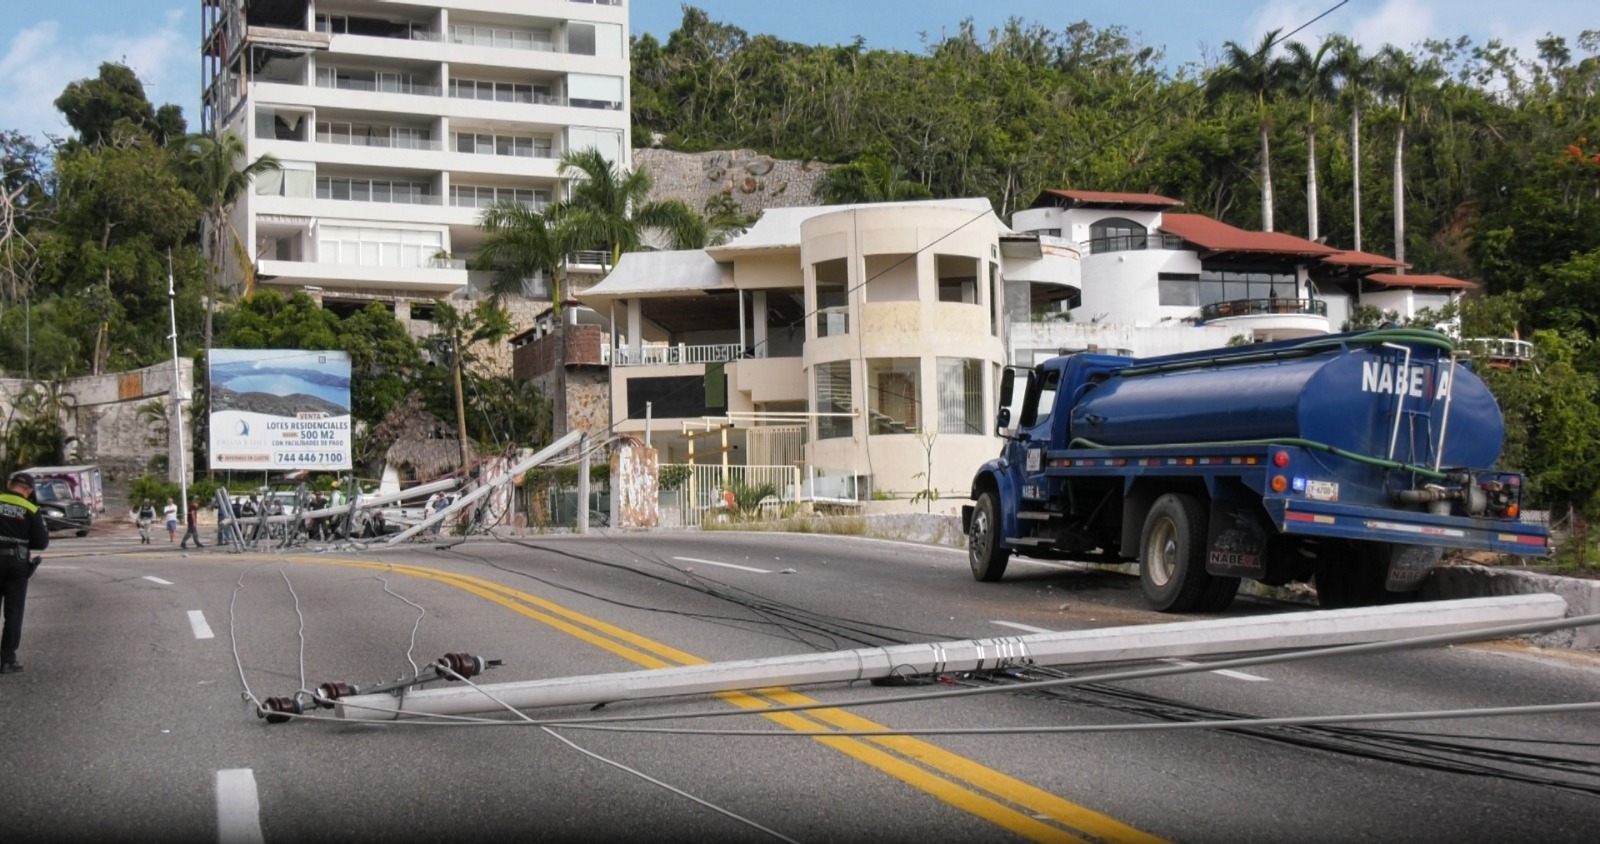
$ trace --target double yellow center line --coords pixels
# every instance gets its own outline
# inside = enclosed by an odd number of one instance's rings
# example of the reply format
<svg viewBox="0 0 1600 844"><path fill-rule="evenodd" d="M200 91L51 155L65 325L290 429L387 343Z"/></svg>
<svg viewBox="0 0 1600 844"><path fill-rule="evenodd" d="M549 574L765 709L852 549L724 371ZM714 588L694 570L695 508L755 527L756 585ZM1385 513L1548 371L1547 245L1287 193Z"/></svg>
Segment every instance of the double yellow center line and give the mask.
<svg viewBox="0 0 1600 844"><path fill-rule="evenodd" d="M1132 842L1157 844L1163 840L920 739L906 736L819 738L814 740L881 771L956 808L982 818L1033 842ZM279 557L281 561L356 568L398 573L459 588L648 669L708 663L703 659L527 593L480 578L419 566L322 557ZM767 719L794 731L891 729L837 708L766 714ZM786 688L724 693L717 696L740 708L757 711L776 705L804 705L818 702Z"/></svg>

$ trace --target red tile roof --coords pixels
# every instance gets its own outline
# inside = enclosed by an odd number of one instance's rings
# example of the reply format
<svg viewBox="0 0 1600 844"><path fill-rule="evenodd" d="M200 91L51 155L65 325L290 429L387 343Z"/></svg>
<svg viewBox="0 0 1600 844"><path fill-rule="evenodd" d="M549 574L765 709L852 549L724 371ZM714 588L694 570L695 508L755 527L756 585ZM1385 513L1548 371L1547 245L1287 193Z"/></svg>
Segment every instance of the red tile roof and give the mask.
<svg viewBox="0 0 1600 844"><path fill-rule="evenodd" d="M1381 267L1410 268L1411 265L1386 256L1351 250L1353 251L1342 251L1322 259L1323 263L1356 268L1365 267Z"/></svg>
<svg viewBox="0 0 1600 844"><path fill-rule="evenodd" d="M1143 207L1154 209L1175 207L1183 205L1183 201L1149 193L1128 193L1074 190L1064 190L1046 189L1031 207L1058 204L1048 198L1068 199L1070 205L1080 206Z"/></svg>
<svg viewBox="0 0 1600 844"><path fill-rule="evenodd" d="M1475 289L1479 287L1478 283L1435 274L1421 274L1403 275L1384 273L1374 273L1364 277L1364 280L1388 287L1407 287L1437 289Z"/></svg>
<svg viewBox="0 0 1600 844"><path fill-rule="evenodd" d="M1177 236L1203 249L1215 252L1238 252L1311 257L1323 257L1340 253L1338 249L1287 234L1247 231L1202 215L1170 212L1163 214L1159 229L1166 233Z"/></svg>

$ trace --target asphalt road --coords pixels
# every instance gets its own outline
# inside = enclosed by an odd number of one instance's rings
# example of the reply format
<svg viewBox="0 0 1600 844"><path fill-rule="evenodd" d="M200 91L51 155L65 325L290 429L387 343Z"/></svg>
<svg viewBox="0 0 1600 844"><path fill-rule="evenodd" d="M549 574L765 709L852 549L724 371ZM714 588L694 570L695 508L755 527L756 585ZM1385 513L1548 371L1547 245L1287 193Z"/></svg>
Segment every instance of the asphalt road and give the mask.
<svg viewBox="0 0 1600 844"><path fill-rule="evenodd" d="M959 551L831 536L712 533L477 540L452 546L246 555L139 545L131 533L101 532L84 539L57 538L31 588L21 674L0 676L0 828L6 841L476 841L512 838L572 841L1592 841L1600 806L1600 720L1591 714L1280 730L1042 733L1027 728L1581 702L1600 698L1600 661L1592 654L1535 652L1511 643L1312 661L1059 690L895 703L907 694L1010 681L967 677L911 688L835 685L536 712L541 719L749 709L799 701L887 700L886 704L798 714L649 722L638 726L760 731L756 736L547 729L498 714L491 724L358 724L324 715L277 725L263 722L243 697L287 696L329 680L364 685L405 677L445 653L466 652L505 663L478 680L490 684L883 645L1173 621L1143 609L1131 577L1016 561L1001 584L975 584ZM797 730L1004 726L1009 734L814 739ZM1242 598L1228 617L1307 610Z"/></svg>

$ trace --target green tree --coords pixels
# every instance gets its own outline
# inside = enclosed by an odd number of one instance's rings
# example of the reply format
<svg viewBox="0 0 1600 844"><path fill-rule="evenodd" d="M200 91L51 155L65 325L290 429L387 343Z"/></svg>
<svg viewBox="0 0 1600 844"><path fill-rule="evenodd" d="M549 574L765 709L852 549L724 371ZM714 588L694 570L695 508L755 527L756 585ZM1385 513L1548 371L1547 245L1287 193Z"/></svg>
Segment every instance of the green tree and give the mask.
<svg viewBox="0 0 1600 844"><path fill-rule="evenodd" d="M609 265L614 266L624 252L638 251L643 246L645 229L656 229L665 232L674 247L692 238L701 224L698 215L686 204L677 200L649 202L653 179L647 171L631 171L614 165L596 149L564 152L559 165L559 174L572 180L569 198L552 206L548 217L563 234L560 240L574 248L603 250L609 255Z"/></svg>
<svg viewBox="0 0 1600 844"><path fill-rule="evenodd" d="M905 178L905 172L897 165L891 165L879 158L867 158L832 168L815 183L813 194L825 205L906 201L930 198L932 194L925 185Z"/></svg>
<svg viewBox="0 0 1600 844"><path fill-rule="evenodd" d="M1350 134L1353 223L1353 250L1362 251L1361 194L1361 116L1375 84L1377 63L1374 57L1362 53L1360 46L1350 39L1339 36L1325 42L1334 45L1333 71L1340 84L1340 96L1350 115Z"/></svg>
<svg viewBox="0 0 1600 844"><path fill-rule="evenodd" d="M1270 158L1271 103L1287 84L1286 65L1271 56L1281 30L1275 29L1264 34L1254 50L1247 50L1236 42L1228 41L1224 43L1225 64L1210 76L1207 82L1207 96L1214 101L1228 95L1247 96L1254 104L1260 148L1262 228L1268 232L1274 231L1273 199Z"/></svg>
<svg viewBox="0 0 1600 844"><path fill-rule="evenodd" d="M203 210L201 221L201 240L209 261L206 284L204 348L211 349L218 280L224 273L230 256L245 275L244 289L248 293L253 285L253 256L231 221L235 205L250 189L255 176L279 169L279 162L269 154L244 163L245 149L243 141L234 133L224 133L219 137L203 134L185 135L174 144L172 151L173 164L180 181L199 202Z"/></svg>
<svg viewBox="0 0 1600 844"><path fill-rule="evenodd" d="M1404 152L1407 122L1421 100L1429 95L1444 73L1439 65L1431 60L1419 61L1404 51L1388 45L1380 52L1379 90L1389 101L1394 110L1396 122L1393 184L1394 242L1394 258L1405 261L1406 247Z"/></svg>
<svg viewBox="0 0 1600 844"><path fill-rule="evenodd" d="M149 135L163 145L183 135L186 125L179 108L169 104L156 109L148 99L142 83L130 68L117 62L101 63L97 77L71 82L53 104L78 134L78 140L85 145L96 146L112 141L119 123L123 122Z"/></svg>
<svg viewBox="0 0 1600 844"><path fill-rule="evenodd" d="M553 225L542 212L521 203L503 202L485 209L480 216L479 225L485 236L476 260L479 269L494 272L494 281L490 292L497 298L512 294L527 295L529 281L544 273L552 282L552 309L559 315L565 298L564 281L564 258L571 247L565 230Z"/></svg>
<svg viewBox="0 0 1600 844"><path fill-rule="evenodd" d="M1316 137L1319 126L1318 106L1332 98L1334 91L1333 79L1335 71L1334 62L1327 60L1330 52L1336 45L1331 41L1326 41L1314 52L1299 42L1290 42L1285 46L1289 54L1285 71L1289 86L1305 104L1307 117L1304 127L1307 147L1307 163L1306 178L1308 238L1315 241L1319 238L1319 232Z"/></svg>
<svg viewBox="0 0 1600 844"><path fill-rule="evenodd" d="M202 213L199 203L178 182L168 166L166 153L149 135L123 125L107 143L61 150L54 163L60 190L54 225L37 237L39 288L44 295L64 298L55 313L78 344L72 359L35 361L40 371L96 374L142 366L171 357L166 331L150 327L168 325L169 277L176 281L180 345L190 345L201 316L198 290L189 283L203 277L203 261L191 240Z"/></svg>

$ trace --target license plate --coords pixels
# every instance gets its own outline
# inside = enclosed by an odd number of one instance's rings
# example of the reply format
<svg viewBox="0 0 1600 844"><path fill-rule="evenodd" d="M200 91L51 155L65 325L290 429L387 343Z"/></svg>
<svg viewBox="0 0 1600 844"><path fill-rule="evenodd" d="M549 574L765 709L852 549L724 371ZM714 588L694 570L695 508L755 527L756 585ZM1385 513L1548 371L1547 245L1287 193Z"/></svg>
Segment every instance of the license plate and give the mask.
<svg viewBox="0 0 1600 844"><path fill-rule="evenodd" d="M1308 499L1322 501L1338 501L1339 484L1335 482L1307 480L1305 494Z"/></svg>

